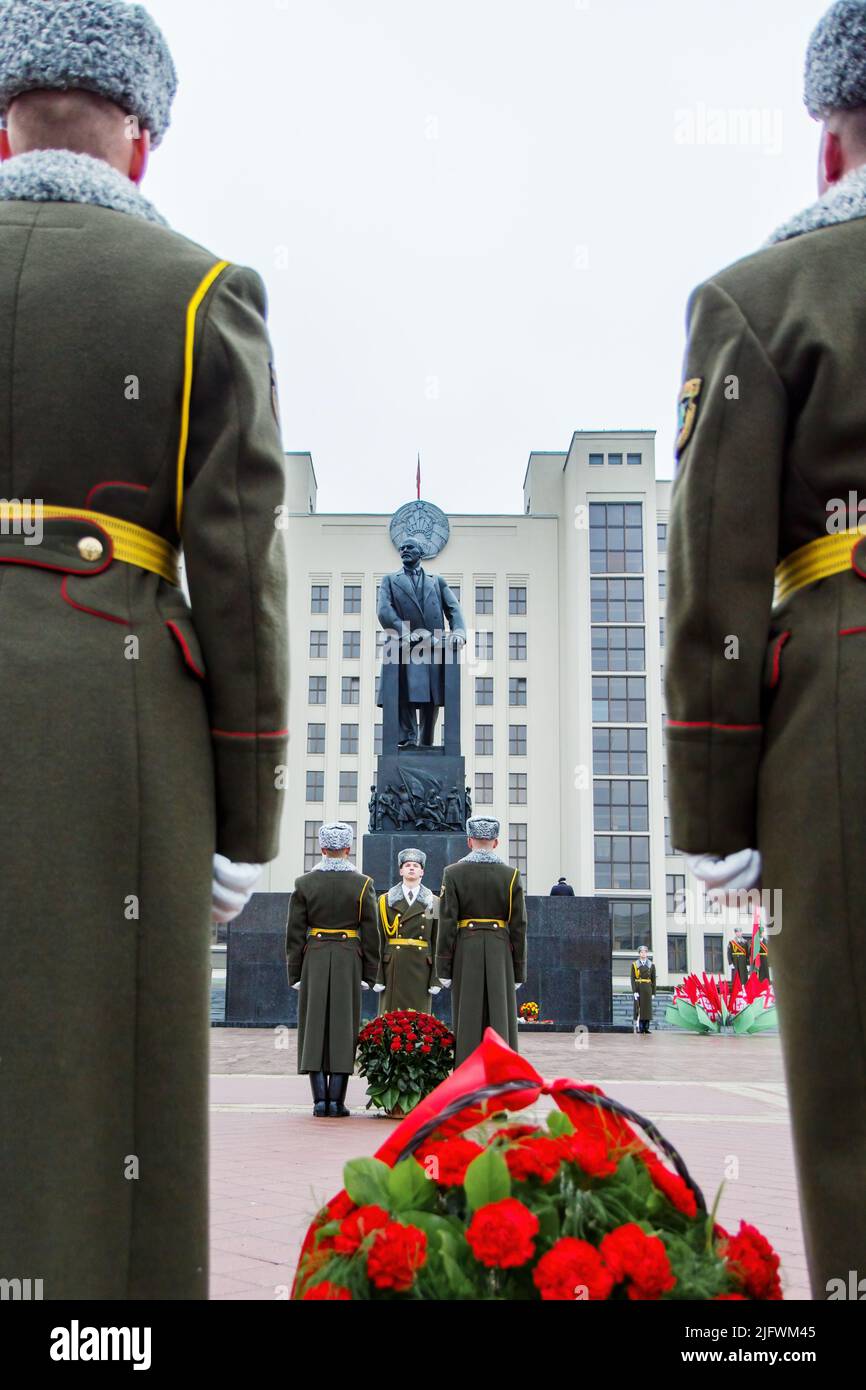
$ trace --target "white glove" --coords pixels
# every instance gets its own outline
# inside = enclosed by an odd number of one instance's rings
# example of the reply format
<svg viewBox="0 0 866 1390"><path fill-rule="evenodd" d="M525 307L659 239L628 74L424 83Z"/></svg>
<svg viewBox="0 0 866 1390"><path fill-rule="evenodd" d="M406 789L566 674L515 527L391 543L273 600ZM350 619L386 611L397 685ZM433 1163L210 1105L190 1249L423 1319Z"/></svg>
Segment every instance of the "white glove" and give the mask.
<svg viewBox="0 0 866 1390"><path fill-rule="evenodd" d="M294 990L299 991L301 987L301 982L297 982L290 987Z"/></svg>
<svg viewBox="0 0 866 1390"><path fill-rule="evenodd" d="M441 991L441 986L433 986L428 989L428 993L433 996L438 995Z"/></svg>
<svg viewBox="0 0 866 1390"><path fill-rule="evenodd" d="M384 992L386 985L381 983L377 983L373 985L374 992L379 993Z"/></svg>
<svg viewBox="0 0 866 1390"><path fill-rule="evenodd" d="M519 982L521 983L515 983L515 990L519 990L522 986L523 982Z"/></svg>
<svg viewBox="0 0 866 1390"><path fill-rule="evenodd" d="M634 999L637 1001L640 997L639 992L635 992L634 995Z"/></svg>
<svg viewBox="0 0 866 1390"><path fill-rule="evenodd" d="M233 863L223 856L215 853L213 864L212 920L217 923L229 923L239 916L249 901L262 872L263 866Z"/></svg>
<svg viewBox="0 0 866 1390"><path fill-rule="evenodd" d="M361 985L362 990L367 991L371 988L368 983L362 980Z"/></svg>
<svg viewBox="0 0 866 1390"><path fill-rule="evenodd" d="M752 849L745 849L721 859L711 854L687 855L686 862L695 877L703 881L708 889L721 889L734 892L753 888L760 878L762 865L760 852Z"/></svg>
<svg viewBox="0 0 866 1390"><path fill-rule="evenodd" d="M440 979L441 985L446 988L450 988L452 983L450 979L446 980L447 979Z"/></svg>

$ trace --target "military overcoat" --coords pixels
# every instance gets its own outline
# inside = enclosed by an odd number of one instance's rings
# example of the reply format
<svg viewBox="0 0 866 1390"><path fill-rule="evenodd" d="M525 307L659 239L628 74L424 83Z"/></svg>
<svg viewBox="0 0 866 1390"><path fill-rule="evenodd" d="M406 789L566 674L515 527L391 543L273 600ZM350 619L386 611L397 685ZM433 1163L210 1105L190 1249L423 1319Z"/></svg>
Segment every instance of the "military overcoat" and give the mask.
<svg viewBox="0 0 866 1390"><path fill-rule="evenodd" d="M430 988L436 984L435 963L437 924L433 911L438 911L438 903L430 890L424 890L424 897L417 895L411 905L407 900L401 883L379 897L378 904L381 953L380 980L386 987L379 997L379 1014L395 1010L415 1010L428 1013L432 1011Z"/></svg>
<svg viewBox="0 0 866 1390"><path fill-rule="evenodd" d="M14 159L0 170L0 498L77 509L83 520L44 526L41 546L0 528L0 1058L0 1274L42 1278L45 1299L187 1299L207 1297L207 1103L212 855L216 848L234 861L263 862L275 857L281 800L274 769L285 762L286 656L285 560L274 516L284 496L284 456L272 399L271 361L261 280L162 226L132 184L95 159L52 152L49 164L28 155L25 198ZM90 512L138 524L184 552L192 607L175 584L114 556L114 543ZM70 181L53 196L52 177L70 159L77 202L68 202Z"/></svg>
<svg viewBox="0 0 866 1390"><path fill-rule="evenodd" d="M648 960L643 963L639 958L632 962L631 971L631 980L632 994L637 993L639 997L633 1000L633 1021L651 1022L653 1015L653 1000L656 990L656 969L654 964Z"/></svg>
<svg viewBox="0 0 866 1390"><path fill-rule="evenodd" d="M863 390L866 300L860 289L866 257L866 170L862 169L776 234L772 244L709 280L692 296L679 447L669 535L666 675L668 774L672 842L679 851L721 855L756 847L762 854L770 959L779 1011L810 1269L815 1296L825 1298L827 1281L866 1266L866 1216L861 1193L866 1163L866 1019L859 961L866 957L866 722L866 540L843 532L866 517L866 394ZM780 568L778 600L774 605L774 570L802 547L841 534L839 572L821 574L799 559ZM813 960L832 991L832 1027L818 1022ZM785 576L808 582L784 590Z"/></svg>
<svg viewBox="0 0 866 1390"><path fill-rule="evenodd" d="M370 987L378 980L380 960L376 897L372 879L358 871L348 859L324 859L317 868L297 878L290 902L286 942L289 985L300 983L298 1022L298 1073L353 1074L360 1023L362 981Z"/></svg>
<svg viewBox="0 0 866 1390"><path fill-rule="evenodd" d="M739 940L733 938L728 943L727 952L728 962L730 969L730 982L733 986L734 978L739 978L742 985L745 986L748 980L750 972L749 948L745 940Z"/></svg>
<svg viewBox="0 0 866 1390"><path fill-rule="evenodd" d="M452 1025L456 1036L455 1065L459 1065L482 1041L484 1030L489 1025L516 1050L518 1037L515 985L525 982L527 921L523 886L519 871L487 851L475 851L445 869L442 881L436 963L437 976L452 980Z"/></svg>

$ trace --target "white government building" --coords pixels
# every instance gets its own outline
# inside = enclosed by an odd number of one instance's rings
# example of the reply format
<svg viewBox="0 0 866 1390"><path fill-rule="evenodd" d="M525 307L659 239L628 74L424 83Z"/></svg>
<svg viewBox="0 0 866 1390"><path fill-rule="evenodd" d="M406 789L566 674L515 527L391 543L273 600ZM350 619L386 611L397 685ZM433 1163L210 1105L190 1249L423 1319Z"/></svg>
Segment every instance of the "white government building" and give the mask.
<svg viewBox="0 0 866 1390"><path fill-rule="evenodd" d="M501 818L503 854L521 869L529 894L546 894L562 874L579 894L611 898L615 984L622 983L639 944L651 946L660 985L674 983L690 970L726 971L724 929L711 913L682 912L687 876L684 860L670 849L665 792L663 669L667 518L672 483L655 479L655 432L576 432L566 453L532 453L525 473L523 514L450 514L450 540L425 570L443 576L460 599L469 632L462 683L462 746L474 807ZM346 819L364 836L381 735L381 711L376 704L378 665L377 587L384 575L402 567L384 514L319 513L312 456L297 452L287 456L291 692L288 785L280 855L268 869L264 889L290 892L295 876L318 861L317 829L323 820Z"/></svg>

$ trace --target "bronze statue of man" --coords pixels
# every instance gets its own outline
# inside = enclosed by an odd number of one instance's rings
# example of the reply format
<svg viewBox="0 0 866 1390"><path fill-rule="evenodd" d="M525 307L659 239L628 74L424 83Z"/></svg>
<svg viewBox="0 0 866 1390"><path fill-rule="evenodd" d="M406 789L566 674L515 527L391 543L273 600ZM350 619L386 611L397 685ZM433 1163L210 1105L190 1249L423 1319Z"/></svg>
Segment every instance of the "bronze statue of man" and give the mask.
<svg viewBox="0 0 866 1390"><path fill-rule="evenodd" d="M449 658L448 648L451 641L461 648L466 642L466 627L461 608L453 592L442 578L427 575L421 564L422 546L410 538L400 548L403 570L385 576L381 584L377 616L383 629L399 636L400 641L392 640L385 649L384 661L399 659L399 704L400 748L432 746L439 711L444 703L444 660ZM379 706L385 703L380 689Z"/></svg>

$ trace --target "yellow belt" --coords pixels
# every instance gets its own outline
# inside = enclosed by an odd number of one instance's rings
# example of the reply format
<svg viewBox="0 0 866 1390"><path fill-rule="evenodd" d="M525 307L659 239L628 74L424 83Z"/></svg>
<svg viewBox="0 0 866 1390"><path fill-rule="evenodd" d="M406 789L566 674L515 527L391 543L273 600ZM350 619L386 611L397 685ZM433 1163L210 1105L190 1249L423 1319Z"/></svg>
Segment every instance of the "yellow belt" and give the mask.
<svg viewBox="0 0 866 1390"><path fill-rule="evenodd" d="M394 938L390 938L387 945L410 946L421 948L427 947L428 943L422 939L412 939L398 937Z"/></svg>
<svg viewBox="0 0 866 1390"><path fill-rule="evenodd" d="M774 607L784 600L805 586L852 568L853 560L853 551L858 541L864 539L864 532L855 528L836 534L823 536L795 550L778 565L775 572L775 582Z"/></svg>
<svg viewBox="0 0 866 1390"><path fill-rule="evenodd" d="M482 924L493 925L500 928L506 928L508 924L504 919L488 919L475 917L458 920L458 927L461 928L476 924Z"/></svg>
<svg viewBox="0 0 866 1390"><path fill-rule="evenodd" d="M339 936L348 939L359 938L360 932L356 929L311 929L309 934L311 937L334 936Z"/></svg>
<svg viewBox="0 0 866 1390"><path fill-rule="evenodd" d="M61 519L88 522L108 534L112 542L113 558L156 574L175 586L179 585L178 552L162 537L143 527L96 511L68 507L11 503L2 503L0 507L0 523L27 521L38 524L39 520ZM98 555L95 550L92 557L95 566L102 559L104 552L100 549ZM92 558L82 550L82 559Z"/></svg>

